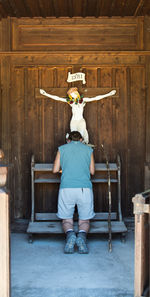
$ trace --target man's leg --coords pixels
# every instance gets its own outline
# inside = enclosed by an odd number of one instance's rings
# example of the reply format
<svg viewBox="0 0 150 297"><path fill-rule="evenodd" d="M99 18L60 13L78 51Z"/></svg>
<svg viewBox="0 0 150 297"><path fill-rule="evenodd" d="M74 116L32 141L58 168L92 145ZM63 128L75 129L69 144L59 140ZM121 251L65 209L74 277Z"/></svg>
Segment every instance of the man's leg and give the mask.
<svg viewBox="0 0 150 297"><path fill-rule="evenodd" d="M76 241L78 247L79 253L83 254L87 254L88 252L88 250L86 242L87 233L88 233L90 225L90 221L88 220L80 220L80 218L78 223L79 227L79 230Z"/></svg>
<svg viewBox="0 0 150 297"><path fill-rule="evenodd" d="M74 253L74 248L76 241L76 237L75 233L73 229L73 219L63 219L62 222L62 226L64 231L66 235L66 242L64 250L64 252L70 254Z"/></svg>

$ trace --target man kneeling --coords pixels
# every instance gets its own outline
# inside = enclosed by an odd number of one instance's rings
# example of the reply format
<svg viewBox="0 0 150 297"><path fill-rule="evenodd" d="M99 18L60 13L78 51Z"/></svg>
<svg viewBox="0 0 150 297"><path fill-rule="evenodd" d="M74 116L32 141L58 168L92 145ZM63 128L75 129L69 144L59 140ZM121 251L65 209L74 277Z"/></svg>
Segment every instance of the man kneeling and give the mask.
<svg viewBox="0 0 150 297"><path fill-rule="evenodd" d="M92 148L82 143L82 138L81 134L77 131L72 131L69 135L68 143L59 147L54 163L53 169L53 173L59 172L61 167L62 171L61 180L58 199L58 211L57 216L62 219L62 225L63 229L66 234L66 243L64 251L66 253L73 253L74 251L75 244L77 245L79 253L85 254L88 253L88 250L86 242L86 237L89 230L90 224L90 219L94 217L95 214L93 210L93 194L92 185L91 181L90 174L94 175L95 168L93 152ZM79 218L78 225L79 228L77 236L74 231L73 224L73 218L75 206L76 204L77 206Z"/></svg>

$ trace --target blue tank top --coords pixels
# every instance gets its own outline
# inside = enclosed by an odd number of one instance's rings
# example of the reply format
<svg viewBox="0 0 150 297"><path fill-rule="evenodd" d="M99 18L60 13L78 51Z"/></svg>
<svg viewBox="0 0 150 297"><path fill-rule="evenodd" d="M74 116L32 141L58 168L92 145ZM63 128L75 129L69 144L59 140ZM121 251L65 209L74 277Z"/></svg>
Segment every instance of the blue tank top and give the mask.
<svg viewBox="0 0 150 297"><path fill-rule="evenodd" d="M61 180L60 188L92 188L92 184L90 178L90 169L91 155L93 151L94 150L90 147L84 144L79 141L71 141L70 143L63 145L58 148L60 153L60 164L62 169L62 173Z"/></svg>

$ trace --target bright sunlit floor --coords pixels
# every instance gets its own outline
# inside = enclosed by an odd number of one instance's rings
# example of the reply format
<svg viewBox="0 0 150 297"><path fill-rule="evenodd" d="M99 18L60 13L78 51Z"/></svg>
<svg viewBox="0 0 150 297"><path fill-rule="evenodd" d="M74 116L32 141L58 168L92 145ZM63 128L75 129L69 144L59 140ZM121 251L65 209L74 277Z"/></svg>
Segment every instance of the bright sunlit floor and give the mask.
<svg viewBox="0 0 150 297"><path fill-rule="evenodd" d="M108 251L108 235L89 235L88 240L89 254L84 255L79 254L76 250L74 254L69 255L63 254L64 242L64 235L47 235L35 236L33 243L28 243L28 239L27 234L21 233L11 233L11 297L96 297L133 297L134 285L134 230L128 230L128 231L125 243L121 242L120 237L113 235L112 246L112 253Z"/></svg>

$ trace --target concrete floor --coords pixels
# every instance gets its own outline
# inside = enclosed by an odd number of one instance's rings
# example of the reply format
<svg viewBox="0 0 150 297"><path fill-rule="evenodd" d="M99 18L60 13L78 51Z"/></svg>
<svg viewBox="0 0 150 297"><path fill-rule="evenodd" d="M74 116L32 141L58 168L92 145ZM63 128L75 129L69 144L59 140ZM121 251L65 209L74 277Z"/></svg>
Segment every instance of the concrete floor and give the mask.
<svg viewBox="0 0 150 297"><path fill-rule="evenodd" d="M64 235L36 236L33 243L28 243L28 238L26 234L22 233L12 233L11 238L11 297L111 297L133 297L134 283L134 234L133 230L129 230L127 235L126 242L122 243L119 236L113 236L113 249L111 254L108 250L108 246L107 235L90 235L88 239L88 245L90 251L88 255L81 255L76 252L70 256L63 253L64 243Z"/></svg>

